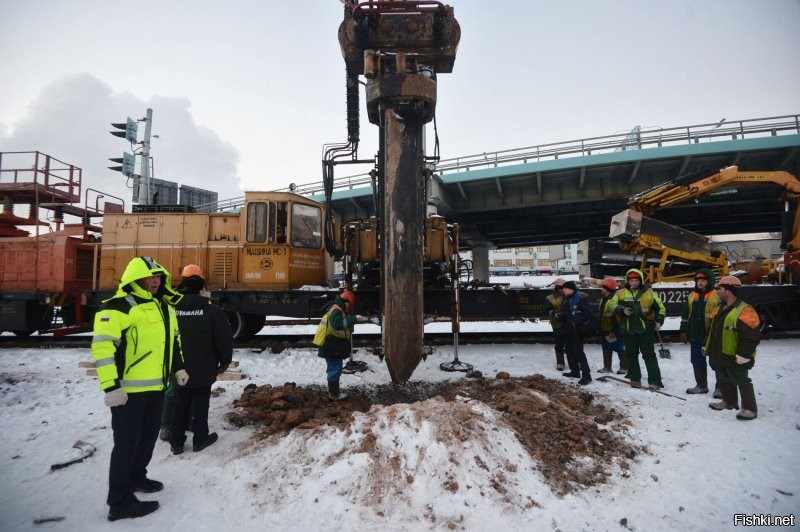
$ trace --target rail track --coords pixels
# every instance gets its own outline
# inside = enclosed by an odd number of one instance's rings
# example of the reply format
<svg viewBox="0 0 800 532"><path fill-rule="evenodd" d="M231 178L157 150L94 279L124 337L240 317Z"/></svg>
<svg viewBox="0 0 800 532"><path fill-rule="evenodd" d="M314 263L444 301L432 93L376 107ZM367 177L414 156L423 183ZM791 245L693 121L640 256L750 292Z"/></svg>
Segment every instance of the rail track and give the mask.
<svg viewBox="0 0 800 532"><path fill-rule="evenodd" d="M460 332L458 338L459 345L502 344L526 344L553 343L552 333L548 331L492 331L490 332ZM10 335L0 335L0 349L25 348L53 349L74 348L90 348L92 337L88 335L55 337L44 333L23 338ZM288 348L309 348L314 347L312 343L313 333L282 333L260 334L245 342L237 342L234 347L259 351L279 352ZM380 333L358 333L354 334L354 347L379 348L381 337ZM454 343L453 334L448 332L436 332L424 334L424 345L435 346L450 345ZM800 330L767 330L763 332L762 339L787 339L800 338ZM679 342L679 332L674 330L666 331L661 330L661 334L664 344ZM308 325L308 320L286 320L281 322L269 322L269 325ZM587 344L597 343L598 339L588 339Z"/></svg>

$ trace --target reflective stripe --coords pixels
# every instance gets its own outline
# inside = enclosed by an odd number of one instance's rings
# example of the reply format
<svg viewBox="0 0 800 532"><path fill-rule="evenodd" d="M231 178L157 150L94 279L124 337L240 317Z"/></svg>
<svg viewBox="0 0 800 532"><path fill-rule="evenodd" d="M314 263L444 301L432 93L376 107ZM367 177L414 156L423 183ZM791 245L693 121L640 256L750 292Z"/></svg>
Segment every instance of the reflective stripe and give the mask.
<svg viewBox="0 0 800 532"><path fill-rule="evenodd" d="M135 307L139 304L136 300L134 296L131 294L127 294L124 299L128 302L131 308Z"/></svg>
<svg viewBox="0 0 800 532"><path fill-rule="evenodd" d="M108 365L112 365L116 362L115 361L114 357L107 357L109 358L99 359L95 361L95 367L97 368Z"/></svg>
<svg viewBox="0 0 800 532"><path fill-rule="evenodd" d="M158 386L163 385L163 379L151 379L149 380L122 380L120 384L124 387L137 387Z"/></svg>
<svg viewBox="0 0 800 532"><path fill-rule="evenodd" d="M118 337L107 335L97 335L93 337L92 344L107 341L112 341L117 347L120 343L121 339Z"/></svg>

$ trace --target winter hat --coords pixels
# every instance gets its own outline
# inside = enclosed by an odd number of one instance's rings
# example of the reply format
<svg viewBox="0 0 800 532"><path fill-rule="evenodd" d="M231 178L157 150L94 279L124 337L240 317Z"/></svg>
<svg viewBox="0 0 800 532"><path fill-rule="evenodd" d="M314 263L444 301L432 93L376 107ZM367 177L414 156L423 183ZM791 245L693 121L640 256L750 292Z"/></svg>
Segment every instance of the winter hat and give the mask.
<svg viewBox="0 0 800 532"><path fill-rule="evenodd" d="M577 291L577 287L574 281L567 281L563 283L563 288L568 288L574 291Z"/></svg>
<svg viewBox="0 0 800 532"><path fill-rule="evenodd" d="M602 287L612 292L616 291L617 289L617 282L615 279L611 278L605 278L601 283L601 287Z"/></svg>

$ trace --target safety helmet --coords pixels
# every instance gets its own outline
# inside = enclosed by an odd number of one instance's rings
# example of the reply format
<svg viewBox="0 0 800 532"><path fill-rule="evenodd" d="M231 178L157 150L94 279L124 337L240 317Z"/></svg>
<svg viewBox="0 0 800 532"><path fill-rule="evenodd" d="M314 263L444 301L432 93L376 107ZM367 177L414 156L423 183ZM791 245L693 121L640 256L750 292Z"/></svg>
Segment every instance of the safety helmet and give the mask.
<svg viewBox="0 0 800 532"><path fill-rule="evenodd" d="M605 288L608 290L613 292L617 290L617 282L615 279L611 278L605 278L601 283L601 287Z"/></svg>
<svg viewBox="0 0 800 532"><path fill-rule="evenodd" d="M719 281L719 285L741 286L742 284L740 279L734 276L728 275L722 277Z"/></svg>
<svg viewBox="0 0 800 532"><path fill-rule="evenodd" d="M204 273L202 269L198 266L194 264L189 264L184 267L181 273L182 277L186 278L194 276L197 276L203 279L205 279Z"/></svg>
<svg viewBox="0 0 800 532"><path fill-rule="evenodd" d="M566 281L562 278L557 278L553 283L555 287L559 287L563 286Z"/></svg>
<svg viewBox="0 0 800 532"><path fill-rule="evenodd" d="M351 291L343 291L339 296L341 299L346 301L350 303L351 307L355 307L356 301L355 294Z"/></svg>

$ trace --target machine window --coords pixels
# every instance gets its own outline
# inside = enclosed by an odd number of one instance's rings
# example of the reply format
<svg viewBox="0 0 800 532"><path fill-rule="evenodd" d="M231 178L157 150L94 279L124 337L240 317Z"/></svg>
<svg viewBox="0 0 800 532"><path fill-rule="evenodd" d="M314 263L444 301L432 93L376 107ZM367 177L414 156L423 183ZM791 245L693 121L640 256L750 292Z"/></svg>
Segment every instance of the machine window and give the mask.
<svg viewBox="0 0 800 532"><path fill-rule="evenodd" d="M322 221L321 208L297 203L292 204L290 240L293 247L320 249L322 242Z"/></svg>
<svg viewBox="0 0 800 532"><path fill-rule="evenodd" d="M251 242L262 243L267 241L267 217L268 211L266 203L249 203L246 210L247 220L247 225L246 238L247 242Z"/></svg>

